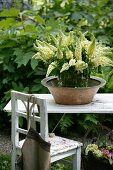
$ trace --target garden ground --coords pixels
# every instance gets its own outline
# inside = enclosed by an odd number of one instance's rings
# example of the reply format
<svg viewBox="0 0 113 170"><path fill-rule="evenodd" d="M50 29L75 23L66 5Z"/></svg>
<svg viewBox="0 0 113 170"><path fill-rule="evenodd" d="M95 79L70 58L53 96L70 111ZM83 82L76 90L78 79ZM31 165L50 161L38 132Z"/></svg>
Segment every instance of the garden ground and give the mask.
<svg viewBox="0 0 113 170"><path fill-rule="evenodd" d="M1 132L0 133L0 153L5 154L9 154L10 156L11 152L11 141L10 130L6 130Z"/></svg>
<svg viewBox="0 0 113 170"><path fill-rule="evenodd" d="M9 166L10 168L11 166L11 140L10 129L6 129L8 130L0 131L0 170L10 170ZM65 167L65 162L64 164L60 163L56 163L52 165L51 170L69 170L73 169L69 167L71 166L67 166L67 163Z"/></svg>

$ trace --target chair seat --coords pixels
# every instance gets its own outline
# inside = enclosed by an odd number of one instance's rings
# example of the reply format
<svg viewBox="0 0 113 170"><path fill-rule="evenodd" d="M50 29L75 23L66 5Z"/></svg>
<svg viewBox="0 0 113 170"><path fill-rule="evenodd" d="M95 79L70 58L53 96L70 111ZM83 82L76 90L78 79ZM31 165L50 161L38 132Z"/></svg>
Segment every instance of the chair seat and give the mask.
<svg viewBox="0 0 113 170"><path fill-rule="evenodd" d="M49 138L49 142L51 143L51 151L50 149L51 156L53 156L60 153L67 152L67 151L75 149L82 146L82 143L72 140L58 136L54 136L54 137Z"/></svg>
<svg viewBox="0 0 113 170"><path fill-rule="evenodd" d="M50 152L51 156L55 156L55 155L63 153L71 150L76 149L82 146L83 144L77 141L72 140L58 136L53 136L55 137L49 137L49 141L51 144L51 148ZM21 149L23 144L25 140L26 139L19 141L19 146L17 147Z"/></svg>

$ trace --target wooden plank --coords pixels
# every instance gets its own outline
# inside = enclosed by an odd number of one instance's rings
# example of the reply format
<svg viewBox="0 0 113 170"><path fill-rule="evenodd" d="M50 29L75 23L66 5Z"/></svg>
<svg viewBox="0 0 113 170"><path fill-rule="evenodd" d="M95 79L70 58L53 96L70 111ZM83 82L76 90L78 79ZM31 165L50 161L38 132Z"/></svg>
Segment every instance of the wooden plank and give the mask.
<svg viewBox="0 0 113 170"><path fill-rule="evenodd" d="M98 94L100 93L96 94L92 102L88 104L82 105L64 105L56 104L51 94L35 94L37 97L44 98L47 100L47 112L50 113L113 113L113 95L112 93ZM8 112L11 112L11 102L10 102L5 106L4 110ZM23 110L22 109L24 108L22 103L20 101L19 105L21 109L19 110L25 111Z"/></svg>

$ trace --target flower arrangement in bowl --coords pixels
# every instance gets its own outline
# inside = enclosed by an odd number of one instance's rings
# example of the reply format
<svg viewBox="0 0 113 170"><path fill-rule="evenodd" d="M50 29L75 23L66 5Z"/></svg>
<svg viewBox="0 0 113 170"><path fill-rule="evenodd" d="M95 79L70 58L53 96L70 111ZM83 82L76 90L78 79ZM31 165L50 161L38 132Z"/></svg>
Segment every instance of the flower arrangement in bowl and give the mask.
<svg viewBox="0 0 113 170"><path fill-rule="evenodd" d="M104 46L101 42L97 42L95 38L91 33L90 37L88 32L84 33L78 32L80 33L76 33L76 31L71 31L65 35L62 31L58 31L60 32L55 36L51 35L50 34L49 41L44 41L36 40L36 44L34 44L34 46L37 51L37 52L33 57L33 58L42 60L48 68L47 69L46 79L42 82L45 86L49 87L49 89L52 93L56 93L58 98L58 90L54 92L53 87L54 87L58 86L60 90L60 94L61 94L61 92L65 99L66 98L64 90L63 92L63 87L67 87L68 95L68 97L72 88L76 89L76 91L78 87L83 93L83 89L85 86L88 90L91 86L97 87L96 86L102 87L105 83L105 81L101 79L91 78L91 74L93 70L97 69L103 66L112 65L112 61L108 57L111 53L111 48L109 47ZM82 99L72 99L78 104L83 104ZM55 99L58 104L62 101L64 101L63 104L69 104L60 97L61 99L59 102L56 97ZM90 102L92 99L91 95L89 93L90 99L85 101L87 102L86 103ZM48 77L49 75L53 75L57 77L57 78L50 77L48 81ZM94 92L93 94L98 91L98 87ZM52 78L54 80L51 82ZM53 88L51 90L50 87L52 87ZM77 98L78 98L78 94L80 96L78 93Z"/></svg>
<svg viewBox="0 0 113 170"><path fill-rule="evenodd" d="M107 139L106 142L103 138L103 141L95 143L90 144L89 143L85 149L84 154L84 170L112 170L113 168L113 142L112 144L113 140L112 138L112 143L108 137L105 139Z"/></svg>

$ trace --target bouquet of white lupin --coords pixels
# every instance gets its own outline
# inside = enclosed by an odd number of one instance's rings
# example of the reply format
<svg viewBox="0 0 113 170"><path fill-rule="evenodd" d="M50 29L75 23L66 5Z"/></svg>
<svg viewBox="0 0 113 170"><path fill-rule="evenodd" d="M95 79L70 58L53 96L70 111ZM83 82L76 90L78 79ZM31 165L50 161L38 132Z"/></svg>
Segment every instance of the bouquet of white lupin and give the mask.
<svg viewBox="0 0 113 170"><path fill-rule="evenodd" d="M59 86L68 87L87 87L88 85L88 81L90 77L93 70L106 66L112 66L113 63L109 57L112 53L112 49L111 48L104 45L100 42L96 41L95 37L87 32L85 33L80 33L82 32L77 33L74 31L70 31L69 33L65 33L65 35L62 31L58 31L60 32L55 36L51 35L50 36L49 42L45 41L36 40L36 44L34 44L34 46L37 51L37 52L33 57L33 58L42 60L45 64L48 67L46 76L53 75L57 76L59 80Z"/></svg>

